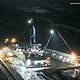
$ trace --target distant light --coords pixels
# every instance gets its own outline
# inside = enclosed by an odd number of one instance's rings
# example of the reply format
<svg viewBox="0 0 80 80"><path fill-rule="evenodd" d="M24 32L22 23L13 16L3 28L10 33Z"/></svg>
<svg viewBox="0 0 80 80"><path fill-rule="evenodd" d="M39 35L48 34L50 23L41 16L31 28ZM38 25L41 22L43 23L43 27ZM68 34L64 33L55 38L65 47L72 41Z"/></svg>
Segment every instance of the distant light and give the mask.
<svg viewBox="0 0 80 80"><path fill-rule="evenodd" d="M28 23L31 24L33 20L32 18L28 20Z"/></svg>
<svg viewBox="0 0 80 80"><path fill-rule="evenodd" d="M6 43L10 40L8 39L9 38L5 39L5 43Z"/></svg>
<svg viewBox="0 0 80 80"><path fill-rule="evenodd" d="M50 65L51 61L50 62L50 57L47 57L45 61L46 64L49 65Z"/></svg>
<svg viewBox="0 0 80 80"><path fill-rule="evenodd" d="M31 20L28 20L28 23L31 24Z"/></svg>
<svg viewBox="0 0 80 80"><path fill-rule="evenodd" d="M16 41L15 37L14 39L13 37L11 40L11 43L15 43Z"/></svg>
<svg viewBox="0 0 80 80"><path fill-rule="evenodd" d="M52 30L50 30L50 33L53 34L55 32Z"/></svg>

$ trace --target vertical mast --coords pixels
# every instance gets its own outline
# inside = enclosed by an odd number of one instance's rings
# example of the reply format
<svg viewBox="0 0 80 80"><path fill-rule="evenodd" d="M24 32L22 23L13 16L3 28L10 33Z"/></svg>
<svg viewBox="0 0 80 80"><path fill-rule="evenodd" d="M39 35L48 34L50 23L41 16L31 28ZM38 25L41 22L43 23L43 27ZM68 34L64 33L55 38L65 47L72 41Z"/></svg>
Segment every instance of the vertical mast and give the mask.
<svg viewBox="0 0 80 80"><path fill-rule="evenodd" d="M34 45L35 43L36 45L36 30L34 26L34 24L33 24L31 29L30 30L30 46Z"/></svg>
<svg viewBox="0 0 80 80"><path fill-rule="evenodd" d="M33 44L36 44L36 31L34 26L34 24L32 28L33 34Z"/></svg>

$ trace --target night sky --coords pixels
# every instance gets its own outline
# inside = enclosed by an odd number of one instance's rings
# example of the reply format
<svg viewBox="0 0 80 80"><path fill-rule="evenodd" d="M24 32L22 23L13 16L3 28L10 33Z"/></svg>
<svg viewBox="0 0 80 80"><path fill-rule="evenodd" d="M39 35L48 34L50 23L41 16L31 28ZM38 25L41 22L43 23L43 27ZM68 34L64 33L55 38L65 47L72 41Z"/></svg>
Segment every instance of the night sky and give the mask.
<svg viewBox="0 0 80 80"><path fill-rule="evenodd" d="M53 29L61 34L68 44L69 44L73 51L74 51L78 54L80 54L80 39L79 41L80 37L80 5L70 5L69 2L70 1L72 0L62 0L62 2L59 2L56 0L58 2L54 2L55 1L54 0L51 2L49 2L46 0L40 1L43 3L41 4L35 0L36 1L28 0L25 4L25 0L22 1L23 2L21 5L21 1L22 0L18 1L20 0L16 0L12 1L14 0L9 1L11 0L5 1L7 0L3 0L1 1L0 2L0 43L3 43L5 38L9 38L16 37L18 41L27 42L28 44L29 40L30 32L31 24L30 26L27 22L28 19L33 18L34 20L34 24L36 28L37 32L37 43L41 43L41 44L45 45L49 36L49 30L52 29ZM59 49L62 42L61 41L60 39L60 45L59 43L59 39L58 41L53 39L52 37L50 44L49 43L49 48L57 49L57 50ZM20 9L24 7L25 8L29 8L27 9L28 10ZM39 7L39 9L37 10L35 10L35 7ZM40 10L42 9L46 12L40 11L38 10ZM60 46L56 48L57 45L59 45ZM56 4L52 4L52 3L53 2ZM32 5L31 2L29 2L32 1ZM64 50L64 47L63 48Z"/></svg>

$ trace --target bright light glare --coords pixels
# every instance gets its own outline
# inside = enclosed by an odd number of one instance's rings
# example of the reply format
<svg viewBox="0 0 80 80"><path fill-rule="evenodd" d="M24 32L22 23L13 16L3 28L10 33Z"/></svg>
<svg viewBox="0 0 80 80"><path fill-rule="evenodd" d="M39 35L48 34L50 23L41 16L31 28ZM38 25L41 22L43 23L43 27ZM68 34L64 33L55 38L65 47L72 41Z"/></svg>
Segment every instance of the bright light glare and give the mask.
<svg viewBox="0 0 80 80"><path fill-rule="evenodd" d="M71 59L72 63L74 61L76 61L77 56L76 55L73 51L71 54Z"/></svg>
<svg viewBox="0 0 80 80"><path fill-rule="evenodd" d="M46 64L49 65L50 65L50 57L47 57L45 61Z"/></svg>
<svg viewBox="0 0 80 80"><path fill-rule="evenodd" d="M14 39L13 37L11 40L12 43L15 43L16 41L15 37Z"/></svg>
<svg viewBox="0 0 80 80"><path fill-rule="evenodd" d="M2 53L4 54L0 54L0 58L3 58L4 59L8 57L6 53Z"/></svg>
<svg viewBox="0 0 80 80"><path fill-rule="evenodd" d="M22 66L21 65L21 70L22 72L26 71L26 67Z"/></svg>
<svg viewBox="0 0 80 80"><path fill-rule="evenodd" d="M4 51L0 50L0 54Z"/></svg>
<svg viewBox="0 0 80 80"><path fill-rule="evenodd" d="M31 65L31 60L29 58L26 63L27 63L27 66Z"/></svg>
<svg viewBox="0 0 80 80"><path fill-rule="evenodd" d="M28 23L31 24L31 20L28 20Z"/></svg>
<svg viewBox="0 0 80 80"><path fill-rule="evenodd" d="M5 47L3 48L2 49L3 52L7 52L7 47Z"/></svg>
<svg viewBox="0 0 80 80"><path fill-rule="evenodd" d="M32 18L28 20L28 23L31 24L33 19Z"/></svg>
<svg viewBox="0 0 80 80"><path fill-rule="evenodd" d="M71 52L71 56L72 58L76 58L76 54L73 52Z"/></svg>
<svg viewBox="0 0 80 80"><path fill-rule="evenodd" d="M6 43L10 40L8 39L9 38L5 39L5 43Z"/></svg>
<svg viewBox="0 0 80 80"><path fill-rule="evenodd" d="M14 54L10 52L8 52L7 55L9 56L13 56Z"/></svg>
<svg viewBox="0 0 80 80"><path fill-rule="evenodd" d="M50 30L50 33L53 34L55 32L52 30Z"/></svg>

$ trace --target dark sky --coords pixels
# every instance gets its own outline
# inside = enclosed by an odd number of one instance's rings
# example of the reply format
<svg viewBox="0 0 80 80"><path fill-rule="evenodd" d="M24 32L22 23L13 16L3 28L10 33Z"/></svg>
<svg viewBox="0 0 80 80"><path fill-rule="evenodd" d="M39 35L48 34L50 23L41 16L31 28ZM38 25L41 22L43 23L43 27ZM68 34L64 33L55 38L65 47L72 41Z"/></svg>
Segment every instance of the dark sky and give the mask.
<svg viewBox="0 0 80 80"><path fill-rule="evenodd" d="M62 0L62 2L58 2L58 1L54 2L55 1L49 0L52 1L52 2L49 2L47 0L41 1L46 4L45 5L44 7L43 4L41 4L35 0L35 1L36 2L32 1L34 5L31 5L30 1L25 3L25 1L23 0L23 4L22 2L18 0L16 0L12 1L14 0L9 1L3 0L1 1L0 2L0 39L2 44L2 41L7 37L12 38L10 37L15 37L19 40L21 40L25 42L29 42L29 37L30 33L29 31L31 26L27 23L27 20L32 17L34 19L34 23L36 27L37 33L37 42L42 43L44 45L45 45L49 36L49 31L50 29L54 29L56 31L60 32L61 34L67 42L75 52L79 53L80 51L79 52L80 46L80 39L79 41L80 37L80 5L73 5L67 4L72 0ZM24 8L22 7L26 8L26 10L22 9L19 8ZM51 46L53 47L52 43L50 43L50 47ZM47 13L42 11L42 10L47 11ZM36 9L36 7L38 8L39 6L39 9ZM55 44L55 46L57 42L56 40ZM53 2L55 3L53 6Z"/></svg>

